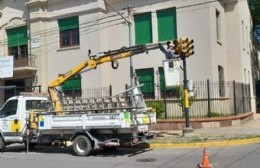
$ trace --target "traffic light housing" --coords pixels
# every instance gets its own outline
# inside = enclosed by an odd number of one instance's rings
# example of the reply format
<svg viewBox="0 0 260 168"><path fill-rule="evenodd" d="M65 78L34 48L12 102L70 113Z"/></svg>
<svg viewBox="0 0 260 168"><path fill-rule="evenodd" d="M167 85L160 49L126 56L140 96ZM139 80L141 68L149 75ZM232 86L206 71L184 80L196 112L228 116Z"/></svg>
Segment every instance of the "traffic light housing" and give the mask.
<svg viewBox="0 0 260 168"><path fill-rule="evenodd" d="M193 46L194 40L192 39L188 39L187 44L187 50L185 54L186 57L188 57L194 54L193 48L194 50L194 44Z"/></svg>
<svg viewBox="0 0 260 168"><path fill-rule="evenodd" d="M174 39L173 44L175 44L175 48L174 49L177 54L180 55L187 46L186 44L186 40L188 39L184 38L180 38L179 40L175 40Z"/></svg>
<svg viewBox="0 0 260 168"><path fill-rule="evenodd" d="M191 39L188 38L183 37L178 40L174 40L173 43L174 45L175 43L175 49L174 47L175 52L179 55L185 55L183 56L188 57L194 54L194 50L193 52L194 47L193 45L194 41L195 40Z"/></svg>

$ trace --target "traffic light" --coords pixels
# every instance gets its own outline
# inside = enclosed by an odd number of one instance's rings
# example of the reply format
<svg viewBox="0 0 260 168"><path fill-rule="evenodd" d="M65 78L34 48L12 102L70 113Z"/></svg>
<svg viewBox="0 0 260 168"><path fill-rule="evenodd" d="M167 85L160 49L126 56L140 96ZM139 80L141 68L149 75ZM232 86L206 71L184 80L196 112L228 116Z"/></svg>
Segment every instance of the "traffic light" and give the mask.
<svg viewBox="0 0 260 168"><path fill-rule="evenodd" d="M184 56L188 57L194 54L193 48L194 50L193 41L194 43L193 39L185 38L184 37L180 38L177 42L176 40L172 42L175 44L176 44L174 50L175 48L175 52L179 54L177 55L183 55L184 53Z"/></svg>
<svg viewBox="0 0 260 168"><path fill-rule="evenodd" d="M177 45L176 45L175 50L180 56L181 52L182 54L185 49L186 51L187 46L187 40L189 39L185 38L180 38L179 41L175 42Z"/></svg>
<svg viewBox="0 0 260 168"><path fill-rule="evenodd" d="M194 54L194 50L193 52L194 46L193 47L194 40L192 39L188 39L187 44L187 51L185 52L185 56L188 57Z"/></svg>
<svg viewBox="0 0 260 168"><path fill-rule="evenodd" d="M173 40L172 44L173 43L174 44L174 48L175 54L179 55L180 54L180 50L181 50L179 45L180 45L179 41L177 40Z"/></svg>

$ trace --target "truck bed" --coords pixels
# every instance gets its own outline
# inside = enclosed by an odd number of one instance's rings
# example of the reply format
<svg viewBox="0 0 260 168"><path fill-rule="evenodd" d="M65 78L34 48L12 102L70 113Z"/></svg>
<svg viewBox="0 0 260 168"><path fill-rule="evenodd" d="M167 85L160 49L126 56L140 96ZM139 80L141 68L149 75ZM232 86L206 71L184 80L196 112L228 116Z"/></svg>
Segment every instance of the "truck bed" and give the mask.
<svg viewBox="0 0 260 168"><path fill-rule="evenodd" d="M83 129L114 128L129 128L152 124L156 123L156 115L154 112L148 113L136 113L124 112L121 112L117 113L110 113L84 114L80 114L58 115L39 115L38 118L38 128L39 130L62 129Z"/></svg>

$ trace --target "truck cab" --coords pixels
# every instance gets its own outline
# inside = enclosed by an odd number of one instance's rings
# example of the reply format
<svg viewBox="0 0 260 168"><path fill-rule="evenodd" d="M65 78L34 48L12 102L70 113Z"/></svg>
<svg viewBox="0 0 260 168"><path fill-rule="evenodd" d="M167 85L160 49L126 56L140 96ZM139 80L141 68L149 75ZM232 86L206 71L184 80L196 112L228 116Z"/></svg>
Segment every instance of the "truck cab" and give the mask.
<svg viewBox="0 0 260 168"><path fill-rule="evenodd" d="M28 118L29 114L29 111L33 109L39 109L44 110L45 107L41 106L43 101L47 101L46 97L25 96L21 95L19 96L15 96L8 99L0 110L0 150L4 146L8 144L15 143L22 143L24 142L23 135L25 134L26 130L26 122Z"/></svg>

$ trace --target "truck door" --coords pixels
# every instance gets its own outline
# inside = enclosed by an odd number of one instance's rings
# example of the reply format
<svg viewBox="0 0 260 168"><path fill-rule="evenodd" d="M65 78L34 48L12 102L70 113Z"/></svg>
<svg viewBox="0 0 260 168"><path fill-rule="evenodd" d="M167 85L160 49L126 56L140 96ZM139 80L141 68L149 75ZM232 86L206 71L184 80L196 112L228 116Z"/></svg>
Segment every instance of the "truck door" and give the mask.
<svg viewBox="0 0 260 168"><path fill-rule="evenodd" d="M5 137L9 139L8 137L11 137L20 136L22 131L21 124L21 122L18 111L18 99L12 99L8 101L3 107L0 114L0 118L1 122L0 121L0 126L2 129L4 136Z"/></svg>

